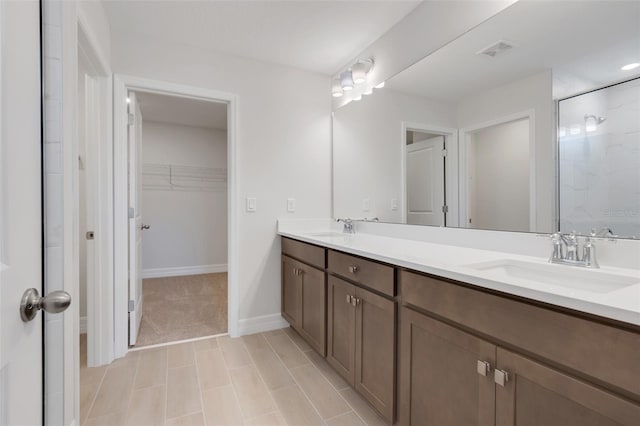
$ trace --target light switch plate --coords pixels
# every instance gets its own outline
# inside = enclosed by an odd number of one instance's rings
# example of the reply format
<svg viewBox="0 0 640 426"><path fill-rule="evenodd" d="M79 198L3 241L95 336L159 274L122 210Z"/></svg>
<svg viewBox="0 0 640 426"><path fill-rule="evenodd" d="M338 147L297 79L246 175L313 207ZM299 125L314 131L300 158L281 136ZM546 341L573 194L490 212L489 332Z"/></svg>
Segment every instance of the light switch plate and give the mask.
<svg viewBox="0 0 640 426"><path fill-rule="evenodd" d="M288 198L287 201L287 211L290 212L295 212L296 208L296 199L294 198Z"/></svg>
<svg viewBox="0 0 640 426"><path fill-rule="evenodd" d="M366 212L370 211L370 199L368 198L364 198L362 202L362 208L364 212Z"/></svg>
<svg viewBox="0 0 640 426"><path fill-rule="evenodd" d="M256 198L252 197L247 197L246 200L246 208L247 212L256 212L257 208L257 202Z"/></svg>
<svg viewBox="0 0 640 426"><path fill-rule="evenodd" d="M398 199L394 199L396 198L392 199L391 200L391 210L393 211L397 211L398 209Z"/></svg>

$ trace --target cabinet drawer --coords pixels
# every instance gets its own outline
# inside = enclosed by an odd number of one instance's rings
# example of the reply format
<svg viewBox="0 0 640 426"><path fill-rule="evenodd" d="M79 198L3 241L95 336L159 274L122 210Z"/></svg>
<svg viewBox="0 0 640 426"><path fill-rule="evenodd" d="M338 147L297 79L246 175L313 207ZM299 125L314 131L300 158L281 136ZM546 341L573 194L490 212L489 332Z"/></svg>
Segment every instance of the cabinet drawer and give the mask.
<svg viewBox="0 0 640 426"><path fill-rule="evenodd" d="M326 250L321 247L291 239L283 237L281 242L282 248L282 253L301 261L319 268L324 269L325 267L325 256Z"/></svg>
<svg viewBox="0 0 640 426"><path fill-rule="evenodd" d="M392 297L395 296L394 273L394 268L389 266L331 250L329 250L328 257L328 270L333 273L383 293Z"/></svg>
<svg viewBox="0 0 640 426"><path fill-rule="evenodd" d="M437 315L530 353L606 384L611 385L631 395L636 399L640 398L640 334L544 308L403 270L399 275L399 285L401 301Z"/></svg>

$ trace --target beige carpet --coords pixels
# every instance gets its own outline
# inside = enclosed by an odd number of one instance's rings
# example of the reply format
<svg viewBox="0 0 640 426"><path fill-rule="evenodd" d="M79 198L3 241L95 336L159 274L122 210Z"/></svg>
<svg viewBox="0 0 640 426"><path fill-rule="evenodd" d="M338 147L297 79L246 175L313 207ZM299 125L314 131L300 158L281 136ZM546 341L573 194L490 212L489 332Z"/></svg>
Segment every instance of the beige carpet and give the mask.
<svg viewBox="0 0 640 426"><path fill-rule="evenodd" d="M210 274L148 279L143 280L143 316L137 341L136 347L144 346L218 334L227 332L227 273Z"/></svg>

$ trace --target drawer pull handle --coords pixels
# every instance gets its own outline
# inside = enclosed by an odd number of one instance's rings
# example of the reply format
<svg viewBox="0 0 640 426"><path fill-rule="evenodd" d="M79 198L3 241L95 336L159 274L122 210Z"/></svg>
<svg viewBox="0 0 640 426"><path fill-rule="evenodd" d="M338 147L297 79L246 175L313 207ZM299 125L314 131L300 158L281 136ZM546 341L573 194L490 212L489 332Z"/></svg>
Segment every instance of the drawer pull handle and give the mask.
<svg viewBox="0 0 640 426"><path fill-rule="evenodd" d="M497 369L494 372L494 379L495 383L503 387L504 387L509 380L509 373L505 371Z"/></svg>
<svg viewBox="0 0 640 426"><path fill-rule="evenodd" d="M491 365L489 362L478 360L477 363L477 373L482 376L486 377L491 370Z"/></svg>
<svg viewBox="0 0 640 426"><path fill-rule="evenodd" d="M358 299L354 297L351 298L351 303L353 307L357 306L359 299Z"/></svg>
<svg viewBox="0 0 640 426"><path fill-rule="evenodd" d="M346 295L346 302L347 304L351 303L352 296L350 295Z"/></svg>
<svg viewBox="0 0 640 426"><path fill-rule="evenodd" d="M350 273L354 274L358 272L358 267L356 266L349 266L348 269Z"/></svg>

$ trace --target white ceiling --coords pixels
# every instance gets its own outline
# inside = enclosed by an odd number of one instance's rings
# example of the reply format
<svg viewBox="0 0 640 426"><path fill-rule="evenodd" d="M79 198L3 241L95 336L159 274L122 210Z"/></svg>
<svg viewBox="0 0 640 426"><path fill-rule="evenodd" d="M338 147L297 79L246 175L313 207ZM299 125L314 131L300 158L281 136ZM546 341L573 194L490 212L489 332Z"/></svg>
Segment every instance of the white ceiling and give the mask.
<svg viewBox="0 0 640 426"><path fill-rule="evenodd" d="M444 101L453 102L495 87L529 76L547 69L553 69L554 97L562 97L633 76L640 71L625 72L620 70L623 65L640 61L640 1L618 2L571 2L526 2L520 1L388 81L388 87L404 92ZM493 58L475 54L499 40L506 40L514 43L518 46Z"/></svg>
<svg viewBox="0 0 640 426"><path fill-rule="evenodd" d="M322 1L300 0L277 1L135 1L106 0L104 4L112 32L119 31L142 34L161 40L172 41L220 52L332 75L348 61L386 32L416 7L421 2L399 0L365 1Z"/></svg>
<svg viewBox="0 0 640 426"><path fill-rule="evenodd" d="M136 92L136 99L138 100L144 121L150 121L189 126L202 127L212 129L223 130L227 130L227 105L223 103L205 101L143 92Z"/></svg>

